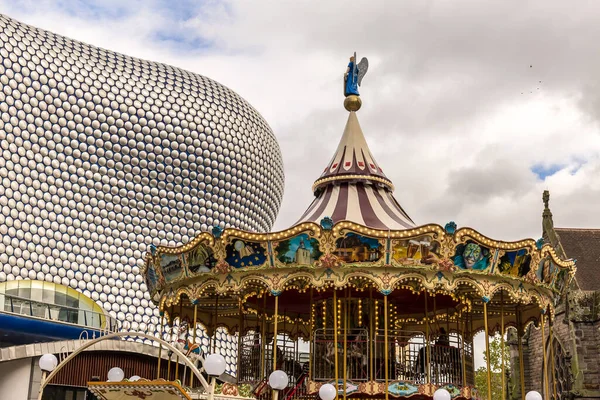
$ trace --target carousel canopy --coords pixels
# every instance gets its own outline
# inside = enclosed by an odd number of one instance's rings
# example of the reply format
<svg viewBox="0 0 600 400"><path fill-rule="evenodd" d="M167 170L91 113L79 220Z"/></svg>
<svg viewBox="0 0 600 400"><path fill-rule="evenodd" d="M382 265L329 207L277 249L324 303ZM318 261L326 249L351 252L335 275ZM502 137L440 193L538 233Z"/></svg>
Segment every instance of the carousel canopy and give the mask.
<svg viewBox="0 0 600 400"><path fill-rule="evenodd" d="M368 146L355 111L350 111L344 131L336 152L321 176L316 181L313 186L316 197L297 223L306 222L318 222L325 217L330 217L335 222L344 220L354 222L371 228L383 230L394 230L412 228L415 224L393 196L394 185L385 175L382 169L375 160Z"/></svg>

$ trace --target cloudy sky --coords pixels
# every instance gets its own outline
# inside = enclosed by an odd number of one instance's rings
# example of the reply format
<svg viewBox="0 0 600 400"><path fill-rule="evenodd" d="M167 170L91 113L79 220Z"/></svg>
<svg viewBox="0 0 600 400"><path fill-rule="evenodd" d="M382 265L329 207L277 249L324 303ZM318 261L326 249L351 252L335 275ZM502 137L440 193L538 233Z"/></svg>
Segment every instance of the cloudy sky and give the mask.
<svg viewBox="0 0 600 400"><path fill-rule="evenodd" d="M104 48L143 58L163 62L211 77L237 91L262 113L278 137L285 162L286 186L284 201L275 229L283 229L292 224L312 201L311 185L334 153L348 114L342 107L341 80L348 58L354 51L370 59L370 68L361 88L363 107L358 116L376 159L396 186L396 197L418 225L433 222L443 224L451 220L498 239L511 240L540 236L543 189L549 189L556 226L568 227L600 227L600 55L596 41L600 34L600 8L594 1L426 1L274 1L112 0L94 2L82 0L0 0L0 11L26 23Z"/></svg>
<svg viewBox="0 0 600 400"><path fill-rule="evenodd" d="M564 227L600 227L600 56L595 39L600 37L600 9L595 2L529 1L371 1L367 2L327 1L227 1L111 0L96 2L81 0L0 0L1 11L18 20L114 51L178 66L210 77L237 91L262 113L278 137L285 162L286 182L284 201L275 228L282 229L293 223L312 200L311 186L333 154L348 115L342 106L341 81L349 55L355 52L370 59L370 69L360 89L364 105L358 116L375 158L396 185L396 197L417 224L457 222L459 226L470 226L495 238L509 240L541 236L542 191L549 188L556 225Z"/></svg>

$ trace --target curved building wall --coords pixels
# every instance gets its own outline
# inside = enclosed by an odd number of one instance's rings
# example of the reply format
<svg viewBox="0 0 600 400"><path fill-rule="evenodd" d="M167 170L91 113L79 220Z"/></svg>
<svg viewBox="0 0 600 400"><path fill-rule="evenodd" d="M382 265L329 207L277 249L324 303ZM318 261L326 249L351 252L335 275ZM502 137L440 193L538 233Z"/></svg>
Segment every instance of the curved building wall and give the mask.
<svg viewBox="0 0 600 400"><path fill-rule="evenodd" d="M132 328L151 332L156 329L158 313L152 304L139 271L143 254L151 244L173 245L186 242L202 231L215 225L236 227L253 231L267 231L273 224L282 199L284 178L280 149L269 126L254 108L233 91L205 77L163 64L136 59L65 38L18 22L0 15L0 281L16 279L35 279L56 282L80 290L121 321L130 321Z"/></svg>

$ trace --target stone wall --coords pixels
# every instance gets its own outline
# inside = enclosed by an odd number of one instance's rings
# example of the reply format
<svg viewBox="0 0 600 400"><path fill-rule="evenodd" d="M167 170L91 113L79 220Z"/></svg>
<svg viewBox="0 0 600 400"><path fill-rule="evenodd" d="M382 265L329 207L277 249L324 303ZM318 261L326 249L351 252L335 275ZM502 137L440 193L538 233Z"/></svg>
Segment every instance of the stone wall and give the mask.
<svg viewBox="0 0 600 400"><path fill-rule="evenodd" d="M565 358L570 365L571 383L570 396L564 395L560 399L600 399L600 292L574 291L570 293L568 310L562 305L558 307L553 327L553 334L564 350ZM536 390L542 393L544 389L543 374L543 351L548 349L548 342L542 343L541 329L530 324L524 337L525 383L526 392L530 390ZM511 345L511 354L515 353L517 358L512 361L518 363L518 354L515 340ZM518 384L512 398L517 399L521 397ZM552 364L548 356L548 373L551 373ZM545 331L546 341L548 338L548 326L546 323ZM518 382L518 367L516 377Z"/></svg>

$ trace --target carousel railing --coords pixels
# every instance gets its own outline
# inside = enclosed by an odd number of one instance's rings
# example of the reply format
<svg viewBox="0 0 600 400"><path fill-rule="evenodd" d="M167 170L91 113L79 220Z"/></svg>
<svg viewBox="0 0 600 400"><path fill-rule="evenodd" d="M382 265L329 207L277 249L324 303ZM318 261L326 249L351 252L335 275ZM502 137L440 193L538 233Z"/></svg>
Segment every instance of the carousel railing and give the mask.
<svg viewBox="0 0 600 400"><path fill-rule="evenodd" d="M465 382L473 382L469 379L472 375L472 349L470 345L465 345L459 335L445 335L434 340L426 341L424 332L412 331L392 331L388 335L388 344L389 380L396 380L409 381L418 384L429 382L439 386L450 384L461 386L465 386ZM385 379L385 335L383 329L375 332L374 343L375 351L374 364L376 380L381 381Z"/></svg>
<svg viewBox="0 0 600 400"><path fill-rule="evenodd" d="M256 385L264 380L273 370L273 345L272 341L263 345L260 334L251 334L242 338L241 348L239 351L241 358L240 365L241 369L238 382ZM277 369L282 370L289 376L289 388L298 386L298 381L302 380L306 377L308 370L307 371L309 353L300 351L298 342L290 340L287 336L283 335L278 338L277 345L277 359L276 361ZM294 392L301 392L297 387Z"/></svg>
<svg viewBox="0 0 600 400"><path fill-rule="evenodd" d="M338 332L337 342L338 352L338 377L344 377L344 364L346 369L346 379L354 381L367 381L369 378L368 373L369 349L368 330L364 328L348 329L345 347L346 358L344 363L344 335ZM335 340L334 336L335 332L333 329L318 329L314 331L313 344L313 348L312 379L316 381L334 379L335 375Z"/></svg>

